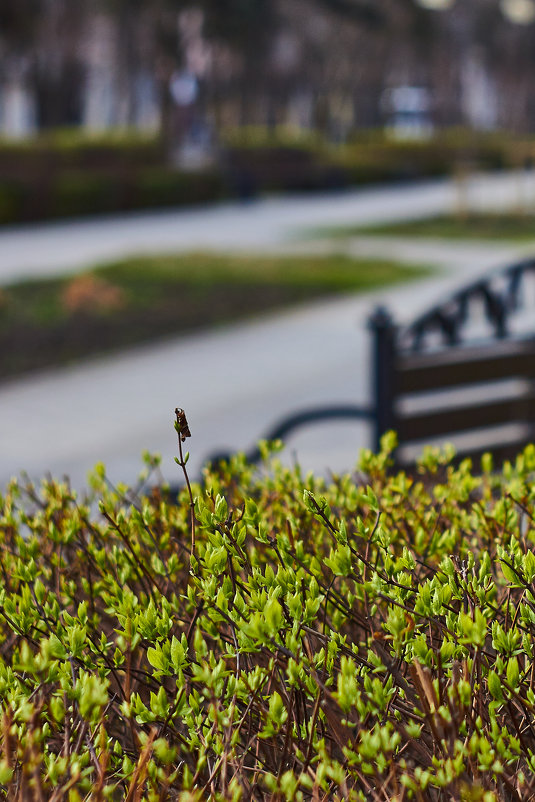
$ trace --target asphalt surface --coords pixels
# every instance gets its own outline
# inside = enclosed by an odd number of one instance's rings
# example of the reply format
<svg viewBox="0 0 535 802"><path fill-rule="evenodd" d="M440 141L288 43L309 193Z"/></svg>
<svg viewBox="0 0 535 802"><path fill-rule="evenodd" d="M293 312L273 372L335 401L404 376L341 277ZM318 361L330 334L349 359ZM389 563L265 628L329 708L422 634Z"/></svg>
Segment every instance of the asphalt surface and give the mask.
<svg viewBox="0 0 535 802"><path fill-rule="evenodd" d="M483 208L535 205L535 171L520 171L499 174L477 175L462 185L446 179L412 184L325 194L274 197L246 203L228 203L195 209L183 209L0 229L0 282L5 283L21 278L69 273L107 260L150 252L171 252L197 250L255 251L269 249L301 249L310 247L306 240L316 227L420 218L459 208L460 204Z"/></svg>
<svg viewBox="0 0 535 802"><path fill-rule="evenodd" d="M407 320L461 283L532 251L529 247L490 243L448 243L365 238L355 238L344 245L350 252L389 256L436 265L437 275L412 284L359 296L345 296L192 336L185 336L63 369L26 377L0 385L0 486L24 469L36 480L49 471L56 476L68 475L76 487L84 487L87 470L98 461L104 461L112 481L133 482L140 468L143 449L163 454L163 473L170 481L181 479L172 458L177 454L172 412L177 405L186 409L193 437L188 441L191 473L197 476L206 457L219 450L249 448L281 415L321 403L367 403L369 398L369 338L365 323L376 303L388 303L398 320ZM435 213L455 199L455 189L443 181L424 186L352 193L336 197L266 200L248 207L232 206L123 219L73 223L0 232L1 281L25 275L50 274L96 261L140 249L183 250L208 246L224 250L270 248L317 250L327 247L324 241L296 240L295 229L361 219L397 219ZM285 460L299 459L304 468L322 471L352 468L360 447L370 444L370 433L364 423L334 423L306 429L288 441ZM505 205L518 202L518 176L478 180L470 190L475 203Z"/></svg>

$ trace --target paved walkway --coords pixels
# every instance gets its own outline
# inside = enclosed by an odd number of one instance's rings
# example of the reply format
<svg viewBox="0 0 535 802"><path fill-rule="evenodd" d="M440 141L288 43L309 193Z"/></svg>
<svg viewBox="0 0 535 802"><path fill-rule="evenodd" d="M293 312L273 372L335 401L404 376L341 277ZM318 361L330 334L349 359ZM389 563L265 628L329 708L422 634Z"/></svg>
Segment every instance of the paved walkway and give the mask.
<svg viewBox="0 0 535 802"><path fill-rule="evenodd" d="M35 478L50 470L55 475L69 474L76 486L83 486L87 469L100 459L106 463L113 481L134 481L143 448L163 453L165 476L175 477L176 442L172 426L174 406L186 408L193 436L189 443L192 470L196 474L207 455L223 448L248 448L280 416L308 405L329 402L366 402L369 391L369 344L365 321L376 302L389 303L399 319L407 319L461 281L518 256L517 249L482 249L477 260L472 247L467 258L448 263L439 277L385 292L333 300L200 335L179 338L73 367L11 382L0 387L0 484L24 468ZM370 442L364 423L337 423L302 431L290 444L306 467L341 469L353 465L360 447Z"/></svg>
<svg viewBox="0 0 535 802"><path fill-rule="evenodd" d="M27 276L54 275L71 272L104 261L132 254L199 249L231 250L300 249L298 234L322 226L375 222L419 218L454 209L459 204L459 187L449 180L437 180L416 184L315 195L274 197L245 204L228 203L205 208L156 212L13 228L0 230L0 284ZM495 208L529 204L535 205L535 171L475 176L463 189L463 200L476 207Z"/></svg>
<svg viewBox="0 0 535 802"><path fill-rule="evenodd" d="M98 460L106 462L111 480L132 482L141 466L140 454L143 448L163 453L163 473L170 479L179 477L175 463L176 439L173 429L173 409L178 405L186 409L193 436L189 444L192 474L196 474L207 455L223 448L248 448L280 416L305 406L328 402L366 402L369 394L369 344L365 321L376 302L389 303L398 318L405 321L458 284L529 251L526 247L481 243L448 243L382 240L367 237L350 241L347 246L353 252L389 255L436 264L440 269L436 276L414 284L359 296L349 296L315 304L198 335L181 337L67 369L52 371L3 384L0 389L0 486L24 468L36 479L49 470L56 476L68 474L76 487L83 487L87 470ZM288 443L288 460L296 450L305 468L340 470L354 465L360 447L370 442L365 425L337 423L305 430ZM45 229L26 233L29 240L45 236ZM320 202L307 198L299 214L310 221L303 208ZM40 268L35 252L34 270L46 272L46 257ZM253 207L233 213L258 215ZM417 206L417 190L408 192ZM306 247L319 248L325 244L309 242ZM4 237L14 237L14 232L0 234ZM206 212L208 222L215 211ZM235 246L241 242L235 231Z"/></svg>

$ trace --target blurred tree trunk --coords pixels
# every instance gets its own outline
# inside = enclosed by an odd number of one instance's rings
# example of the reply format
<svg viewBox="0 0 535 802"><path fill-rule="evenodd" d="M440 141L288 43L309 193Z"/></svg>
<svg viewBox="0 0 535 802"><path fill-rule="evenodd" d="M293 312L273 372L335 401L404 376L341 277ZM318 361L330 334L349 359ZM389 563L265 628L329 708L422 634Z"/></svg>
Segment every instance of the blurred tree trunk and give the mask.
<svg viewBox="0 0 535 802"><path fill-rule="evenodd" d="M2 74L9 75L12 65L21 64L25 75L29 92L35 96L38 127L44 127L79 124L81 116L81 98L83 90L84 72L80 50L86 16L86 10L82 0L3 0L0 4L0 48L3 64Z"/></svg>
<svg viewBox="0 0 535 802"><path fill-rule="evenodd" d="M120 125L133 126L135 122L135 84L139 63L136 50L137 38L137 16L139 12L138 3L131 0L115 0L116 7L115 16L117 47L117 76L118 98L118 121Z"/></svg>

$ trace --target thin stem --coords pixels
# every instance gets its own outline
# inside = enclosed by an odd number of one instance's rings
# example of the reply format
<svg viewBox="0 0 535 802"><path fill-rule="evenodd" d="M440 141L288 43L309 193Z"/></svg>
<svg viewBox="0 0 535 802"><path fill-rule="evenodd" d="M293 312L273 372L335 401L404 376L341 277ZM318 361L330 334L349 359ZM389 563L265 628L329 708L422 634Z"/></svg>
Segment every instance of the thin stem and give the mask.
<svg viewBox="0 0 535 802"><path fill-rule="evenodd" d="M185 414L180 408L175 409L176 419L175 428L177 432L178 438L179 458L177 462L182 469L184 476L190 500L191 532L191 545L190 564L194 555L196 539L196 520L194 506L194 500L190 482L186 467L186 461L183 453L182 444L186 437L191 436Z"/></svg>

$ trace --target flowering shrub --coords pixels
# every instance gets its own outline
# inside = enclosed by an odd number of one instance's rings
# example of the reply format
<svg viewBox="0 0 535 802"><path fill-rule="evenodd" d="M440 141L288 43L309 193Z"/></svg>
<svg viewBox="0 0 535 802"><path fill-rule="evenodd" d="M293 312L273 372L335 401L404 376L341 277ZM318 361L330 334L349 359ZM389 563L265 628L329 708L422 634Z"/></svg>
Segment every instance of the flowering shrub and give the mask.
<svg viewBox="0 0 535 802"><path fill-rule="evenodd" d="M100 504L85 503L65 484L45 480L39 488L13 481L1 501L0 536L0 797L12 800L403 800L529 800L535 792L534 665L535 605L534 446L495 474L488 456L478 477L466 461L455 467L447 456L428 451L412 476L392 469L389 453L394 441L388 435L381 454L363 453L358 474L337 476L328 482L271 460L269 471L257 471L238 455L175 496L158 488L129 502L127 488L109 489L100 467L91 480Z"/></svg>
<svg viewBox="0 0 535 802"><path fill-rule="evenodd" d="M61 304L69 312L80 312L89 311L110 312L124 307L126 300L124 289L92 274L82 274L74 277L65 285L61 294Z"/></svg>

